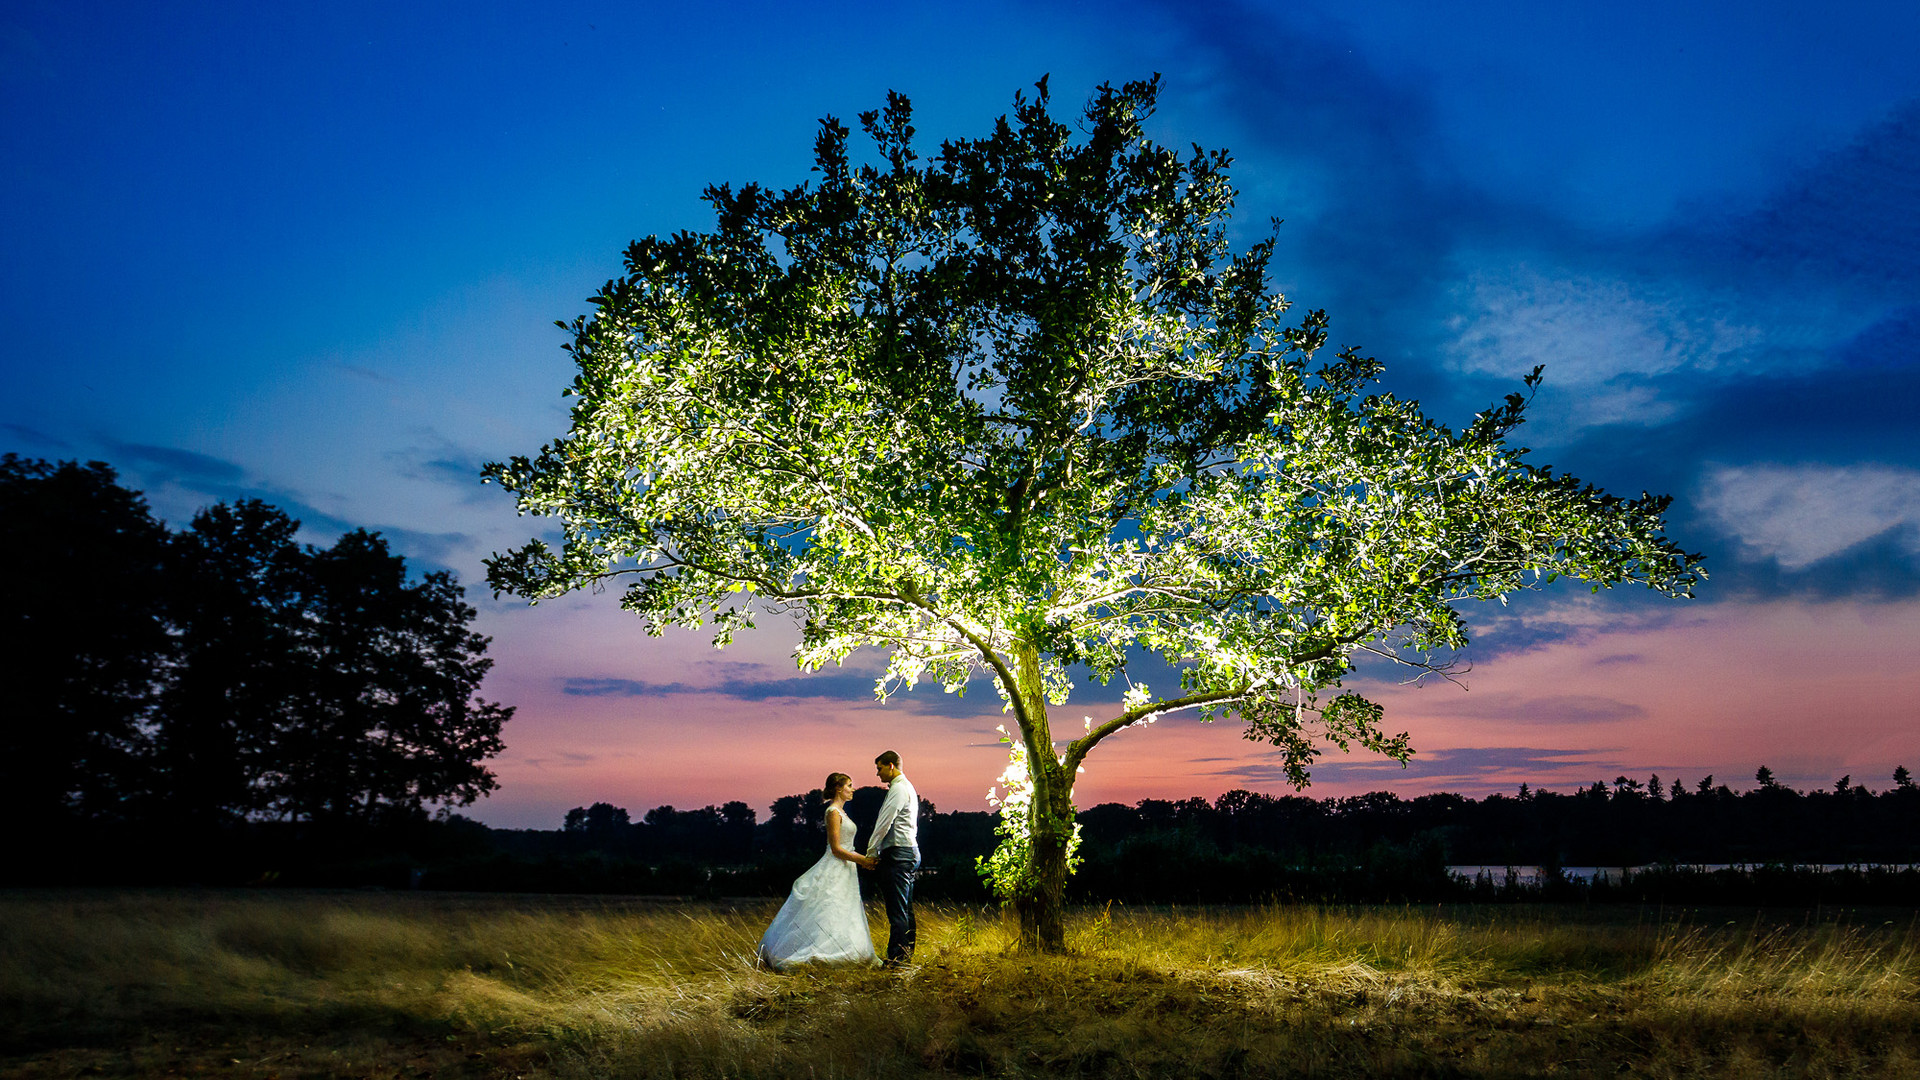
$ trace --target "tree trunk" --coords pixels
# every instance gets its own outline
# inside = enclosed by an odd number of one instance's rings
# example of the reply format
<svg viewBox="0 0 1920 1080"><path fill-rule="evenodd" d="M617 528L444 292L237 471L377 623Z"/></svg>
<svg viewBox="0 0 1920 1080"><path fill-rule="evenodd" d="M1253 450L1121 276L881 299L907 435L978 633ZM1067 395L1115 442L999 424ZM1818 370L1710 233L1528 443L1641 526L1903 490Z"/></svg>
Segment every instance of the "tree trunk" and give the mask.
<svg viewBox="0 0 1920 1080"><path fill-rule="evenodd" d="M1074 825L1071 797L1071 782L1055 759L1032 769L1033 791L1030 834L1033 880L1030 892L1014 903L1020 922L1020 944L1024 950L1049 953L1064 953L1064 895L1067 876L1068 846Z"/></svg>
<svg viewBox="0 0 1920 1080"><path fill-rule="evenodd" d="M1054 752L1046 710L1047 704L1038 663L1038 650L1024 641L1013 647L1017 687L1026 715L1022 730L1030 770L1032 802L1029 823L1033 879L1027 891L1013 902L1020 925L1020 945L1023 950L1057 954L1065 951L1064 907L1068 846L1075 825L1071 796L1074 776L1067 772Z"/></svg>

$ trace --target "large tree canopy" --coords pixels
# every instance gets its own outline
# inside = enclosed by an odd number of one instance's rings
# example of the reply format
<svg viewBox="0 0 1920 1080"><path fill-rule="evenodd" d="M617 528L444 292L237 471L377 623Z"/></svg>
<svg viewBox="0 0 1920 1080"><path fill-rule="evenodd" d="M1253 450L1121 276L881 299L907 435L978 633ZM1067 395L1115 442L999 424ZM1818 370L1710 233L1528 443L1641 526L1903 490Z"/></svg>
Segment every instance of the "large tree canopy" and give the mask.
<svg viewBox="0 0 1920 1080"><path fill-rule="evenodd" d="M801 665L813 668L868 645L891 651L881 693L931 678L954 690L985 671L1005 698L1033 773L1032 864L1021 907L1032 944L1057 947L1074 772L1094 745L1123 727L1174 709L1230 710L1276 747L1300 784L1322 740L1406 756L1407 737L1383 732L1379 710L1349 693L1320 704L1314 691L1336 684L1360 649L1421 663L1467 643L1460 602L1501 596L1560 574L1687 594L1698 563L1662 536L1665 498L1620 499L1528 463L1507 441L1527 403L1516 393L1456 431L1423 417L1416 403L1370 391L1381 366L1350 348L1324 360L1325 314L1286 321L1288 303L1266 283L1272 240L1233 254L1225 227L1234 196L1225 152L1165 150L1143 136L1158 81L1099 88L1078 131L1050 117L1045 80L984 138L950 141L923 163L903 96L860 118L879 155L871 165L850 161L847 129L829 117L816 140L817 179L792 189L710 187L716 229L639 240L573 331L572 431L536 456L488 467L527 512L561 518L566 536L558 551L538 542L488 562L495 589L540 598L626 575L624 602L653 631L711 622L721 644L753 618L742 592L802 614ZM1180 687L1130 685L1122 711L1056 742L1046 709L1067 699L1074 664L1104 683L1146 653L1179 667Z"/></svg>

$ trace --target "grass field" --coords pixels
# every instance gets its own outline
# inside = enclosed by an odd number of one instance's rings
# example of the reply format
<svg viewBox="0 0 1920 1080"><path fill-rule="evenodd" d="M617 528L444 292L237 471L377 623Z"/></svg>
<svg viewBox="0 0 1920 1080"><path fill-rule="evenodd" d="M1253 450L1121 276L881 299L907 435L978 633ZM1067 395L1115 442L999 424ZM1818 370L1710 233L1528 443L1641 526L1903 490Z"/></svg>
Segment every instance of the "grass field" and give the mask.
<svg viewBox="0 0 1920 1080"><path fill-rule="evenodd" d="M532 1077L1253 1076L1920 1076L1920 926L1911 912L1663 911L1606 907L1123 909L1081 911L1069 927L1074 956L1041 959L1008 952L1008 932L988 910L926 909L917 967L904 972L834 969L786 977L754 969L751 951L775 904L683 904L597 898L358 893L0 892L0 1076L528 1076Z"/></svg>

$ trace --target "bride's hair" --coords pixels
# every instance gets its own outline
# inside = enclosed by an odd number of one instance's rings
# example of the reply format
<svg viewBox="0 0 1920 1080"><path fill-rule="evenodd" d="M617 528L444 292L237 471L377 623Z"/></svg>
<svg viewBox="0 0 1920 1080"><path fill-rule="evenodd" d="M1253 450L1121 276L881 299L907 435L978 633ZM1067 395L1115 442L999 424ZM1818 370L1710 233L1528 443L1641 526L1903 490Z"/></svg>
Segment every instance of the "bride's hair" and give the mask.
<svg viewBox="0 0 1920 1080"><path fill-rule="evenodd" d="M822 789L824 800L828 802L832 801L840 785L849 782L851 778L846 773L834 772L829 774Z"/></svg>

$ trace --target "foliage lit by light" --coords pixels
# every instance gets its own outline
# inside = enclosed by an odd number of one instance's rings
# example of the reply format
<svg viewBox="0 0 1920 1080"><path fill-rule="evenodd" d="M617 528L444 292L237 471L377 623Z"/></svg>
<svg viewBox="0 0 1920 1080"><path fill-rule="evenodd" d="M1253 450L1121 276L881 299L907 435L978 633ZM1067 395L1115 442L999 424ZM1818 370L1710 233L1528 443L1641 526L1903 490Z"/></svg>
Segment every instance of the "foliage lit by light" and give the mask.
<svg viewBox="0 0 1920 1080"><path fill-rule="evenodd" d="M716 230L640 239L573 331L572 431L537 455L488 467L527 513L559 517L566 537L558 551L540 542L488 561L495 588L534 598L627 578L623 601L651 630L711 625L717 646L753 624L754 599L801 618L800 665L811 670L868 646L889 651L880 696L930 679L957 693L985 672L1014 716L1032 784L1030 892L1020 900L1037 944L1058 948L1075 773L1092 747L1123 728L1173 710L1238 715L1250 737L1276 745L1292 781L1303 786L1323 742L1408 758L1409 737L1384 731L1379 708L1349 692L1320 701L1366 650L1427 670L1468 640L1458 607L1571 574L1603 586L1632 581L1684 596L1699 576L1697 561L1661 536L1666 498L1619 499L1531 464L1506 438L1522 421L1527 398L1515 392L1456 432L1374 385L1382 366L1351 347L1323 360L1329 322L1320 310L1288 322L1289 303L1266 284L1272 239L1234 254L1224 225L1234 200L1224 151L1173 152L1144 137L1158 81L1098 89L1078 130L1049 116L1045 80L984 138L951 141L921 164L905 97L859 118L879 161L854 165L844 125L822 122L814 181L789 189L710 187ZM1180 668L1179 690L1154 696L1136 683L1118 712L1057 751L1046 708L1068 701L1076 664L1104 684L1148 652Z"/></svg>

